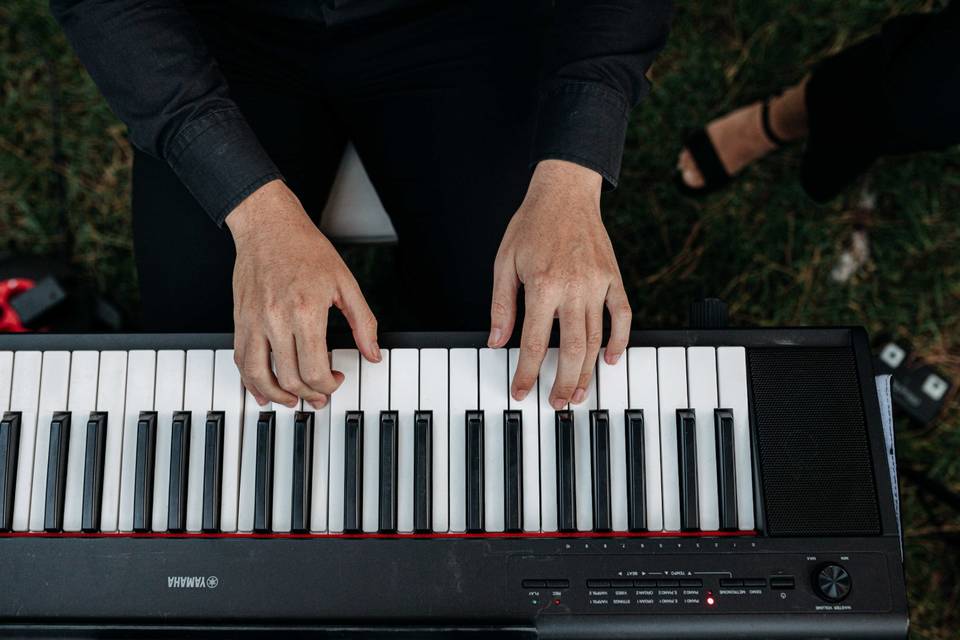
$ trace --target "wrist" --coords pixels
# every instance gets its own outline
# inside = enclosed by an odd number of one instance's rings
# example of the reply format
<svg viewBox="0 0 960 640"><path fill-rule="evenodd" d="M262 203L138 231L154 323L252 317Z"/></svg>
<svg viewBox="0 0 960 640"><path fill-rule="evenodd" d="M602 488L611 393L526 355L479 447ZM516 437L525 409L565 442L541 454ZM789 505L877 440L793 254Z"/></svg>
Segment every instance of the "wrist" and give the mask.
<svg viewBox="0 0 960 640"><path fill-rule="evenodd" d="M299 201L282 180L278 179L264 184L248 196L223 219L238 247L248 238L257 235L257 231L265 231L275 224L289 221L289 214L299 211L305 216Z"/></svg>
<svg viewBox="0 0 960 640"><path fill-rule="evenodd" d="M530 191L535 193L545 190L554 194L560 193L567 197L585 198L599 206L600 195L602 190L603 179L601 175L594 170L572 162L556 159L540 160L536 165L530 184Z"/></svg>

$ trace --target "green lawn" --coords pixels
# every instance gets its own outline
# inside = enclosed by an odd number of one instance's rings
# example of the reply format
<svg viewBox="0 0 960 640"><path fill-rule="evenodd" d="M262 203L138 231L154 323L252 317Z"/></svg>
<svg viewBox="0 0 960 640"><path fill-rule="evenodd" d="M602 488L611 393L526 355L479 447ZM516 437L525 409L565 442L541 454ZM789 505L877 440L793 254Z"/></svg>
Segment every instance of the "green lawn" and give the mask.
<svg viewBox="0 0 960 640"><path fill-rule="evenodd" d="M706 293L725 298L737 323L758 325L863 324L872 332L908 336L921 354L960 380L960 151L884 161L875 166L867 181L824 207L808 201L797 182L798 150L792 149L748 170L735 187L701 203L679 198L670 182L682 130L800 78L813 63L875 29L893 14L935 8L942 2L846 0L682 2L669 45L653 69L654 93L633 116L620 188L605 198L605 217L617 250L639 327L675 327L683 324L688 300ZM78 270L133 314L137 297L130 237L129 199L130 153L123 126L114 119L38 0L7 0L0 8L0 252L52 253L67 247ZM951 639L960 636L960 517L920 497L914 485L902 482L908 569L914 638ZM936 428L921 432L902 426L897 440L901 459L960 491L960 413L955 402ZM872 243L870 261L847 284L834 284L829 275L855 224L867 220ZM390 252L351 250L349 258L368 282L389 271ZM53 159L51 90L60 94L64 159ZM370 286L372 302L389 325L391 301L380 297L386 287ZM60 224L58 182L63 179L70 233ZM857 209L863 188L875 196L876 208L867 216Z"/></svg>

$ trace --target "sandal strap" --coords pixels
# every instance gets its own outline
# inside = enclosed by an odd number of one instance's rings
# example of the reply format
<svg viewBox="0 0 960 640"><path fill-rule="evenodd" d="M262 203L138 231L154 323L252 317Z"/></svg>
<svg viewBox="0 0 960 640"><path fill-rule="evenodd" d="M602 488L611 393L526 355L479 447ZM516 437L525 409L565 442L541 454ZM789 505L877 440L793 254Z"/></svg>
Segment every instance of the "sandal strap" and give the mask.
<svg viewBox="0 0 960 640"><path fill-rule="evenodd" d="M784 140L773 131L771 123L770 110L770 106L772 99L777 96L768 96L762 101L761 118L762 126L764 133L770 142L779 148L789 144L789 141Z"/></svg>
<svg viewBox="0 0 960 640"><path fill-rule="evenodd" d="M711 192L729 183L731 179L718 156L716 149L704 127L689 134L685 140L684 145L690 153L698 168L704 180L704 186L697 191Z"/></svg>

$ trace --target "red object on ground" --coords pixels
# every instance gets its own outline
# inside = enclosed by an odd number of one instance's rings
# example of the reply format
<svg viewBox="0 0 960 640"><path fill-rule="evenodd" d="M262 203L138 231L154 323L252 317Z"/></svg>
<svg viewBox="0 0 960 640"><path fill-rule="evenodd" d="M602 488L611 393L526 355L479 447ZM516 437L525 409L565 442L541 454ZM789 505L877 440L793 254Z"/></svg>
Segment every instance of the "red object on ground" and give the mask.
<svg viewBox="0 0 960 640"><path fill-rule="evenodd" d="M10 278L0 282L0 333L4 332L9 333L27 332L28 330L22 323L18 315L9 303L12 298L31 289L36 285L34 280L23 278Z"/></svg>

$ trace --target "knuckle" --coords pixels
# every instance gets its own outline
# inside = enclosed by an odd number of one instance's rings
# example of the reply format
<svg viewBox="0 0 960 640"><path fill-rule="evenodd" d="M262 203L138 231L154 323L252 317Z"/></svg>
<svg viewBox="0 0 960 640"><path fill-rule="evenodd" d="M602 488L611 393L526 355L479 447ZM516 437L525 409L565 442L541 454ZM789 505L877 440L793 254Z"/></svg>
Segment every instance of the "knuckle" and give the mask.
<svg viewBox="0 0 960 640"><path fill-rule="evenodd" d="M558 383L554 390L553 395L556 398L569 399L573 394L576 387L572 384L564 383Z"/></svg>
<svg viewBox="0 0 960 640"><path fill-rule="evenodd" d="M540 338L531 338L521 341L521 354L530 357L538 357L545 353L547 349L547 342Z"/></svg>
<svg viewBox="0 0 960 640"><path fill-rule="evenodd" d="M568 337L562 346L561 350L568 353L579 354L585 353L587 345L586 338L583 336Z"/></svg>
<svg viewBox="0 0 960 640"><path fill-rule="evenodd" d="M591 330L588 334L586 340L586 344L588 348L592 351L598 350L602 341L602 330Z"/></svg>
<svg viewBox="0 0 960 640"><path fill-rule="evenodd" d="M507 304L501 300L494 299L491 306L491 311L492 315L497 316L505 316L509 315L509 309Z"/></svg>

